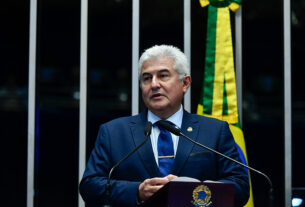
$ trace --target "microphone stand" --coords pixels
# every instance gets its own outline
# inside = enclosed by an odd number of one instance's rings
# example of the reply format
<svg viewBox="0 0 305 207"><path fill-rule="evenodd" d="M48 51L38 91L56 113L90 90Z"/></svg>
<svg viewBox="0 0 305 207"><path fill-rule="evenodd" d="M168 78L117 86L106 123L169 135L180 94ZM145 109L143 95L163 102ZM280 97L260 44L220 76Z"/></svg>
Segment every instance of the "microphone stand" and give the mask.
<svg viewBox="0 0 305 207"><path fill-rule="evenodd" d="M204 148L223 157L240 165L261 175L266 178L268 182L270 187L269 190L269 207L273 207L274 199L274 192L272 183L269 177L265 174L253 168L238 161L219 152L206 146L199 143L193 140L187 136L182 133L180 129L175 126L173 126L164 121L159 121L159 124L164 128L174 134L178 136L181 136L185 138L191 142Z"/></svg>
<svg viewBox="0 0 305 207"><path fill-rule="evenodd" d="M152 125L151 122L147 122L146 126L145 127L145 136L146 136L144 140L135 148L130 152L122 159L116 164L112 167L108 175L108 176L105 193L107 193L106 194L105 205L104 203L103 207L111 207L110 202L110 195L111 189L110 180L114 170L123 162L128 158L144 144L148 139L151 133L151 129Z"/></svg>

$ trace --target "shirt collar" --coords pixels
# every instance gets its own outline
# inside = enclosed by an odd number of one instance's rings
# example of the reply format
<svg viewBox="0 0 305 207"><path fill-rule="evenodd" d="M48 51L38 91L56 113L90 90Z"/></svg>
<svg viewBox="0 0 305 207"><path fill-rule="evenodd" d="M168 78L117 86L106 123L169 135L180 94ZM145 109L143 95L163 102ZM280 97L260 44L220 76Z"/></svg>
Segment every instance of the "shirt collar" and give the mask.
<svg viewBox="0 0 305 207"><path fill-rule="evenodd" d="M174 114L167 119L166 120L171 122L177 126L177 127L181 128L182 123L183 111L182 104L180 108L175 114ZM158 121L161 120L161 119L149 110L148 111L147 120L151 122L153 124L154 124Z"/></svg>

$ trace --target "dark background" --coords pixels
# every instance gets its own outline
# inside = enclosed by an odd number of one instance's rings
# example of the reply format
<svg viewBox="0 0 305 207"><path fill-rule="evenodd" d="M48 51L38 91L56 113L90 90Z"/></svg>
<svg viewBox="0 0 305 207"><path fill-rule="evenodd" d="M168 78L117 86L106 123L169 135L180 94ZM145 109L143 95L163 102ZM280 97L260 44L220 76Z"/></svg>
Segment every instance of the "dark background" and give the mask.
<svg viewBox="0 0 305 207"><path fill-rule="evenodd" d="M79 106L80 10L80 1L38 0L36 109L35 186L35 206L77 206ZM283 50L283 10L282 3L274 0L245 1L242 8L243 18L243 96L242 117L243 129L247 147L249 165L269 175L274 185L276 206L284 206L284 84L283 65L284 61ZM29 30L29 0L3 0L0 9L0 65L1 69L0 82L0 96L1 180L0 190L1 194L1 206L26 206L27 138L27 125ZM131 114L131 52L132 0L89 0L88 46L88 93L87 154L89 155L95 141L99 125L114 118ZM301 0L293 0L292 5L292 113L292 158L293 187L305 187L305 181L303 177L305 173L303 157L305 120L304 68L303 64L305 51L304 31L305 17L304 13L305 3ZM140 1L140 53L146 48L156 44L173 44L183 49L183 0L157 1ZM200 96L204 65L207 8L201 8L198 1L192 1L191 48L191 64L193 80L192 87L192 112L195 113ZM251 173L255 206L266 206L268 183L261 176ZM304 196L304 191L293 190L293 195ZM231 23L234 27L234 13Z"/></svg>

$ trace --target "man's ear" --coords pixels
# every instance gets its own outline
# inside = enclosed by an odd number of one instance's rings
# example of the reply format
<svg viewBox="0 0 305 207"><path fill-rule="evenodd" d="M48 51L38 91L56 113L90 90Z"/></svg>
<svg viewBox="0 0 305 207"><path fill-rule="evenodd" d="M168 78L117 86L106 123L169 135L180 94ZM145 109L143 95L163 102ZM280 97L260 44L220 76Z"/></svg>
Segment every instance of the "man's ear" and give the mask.
<svg viewBox="0 0 305 207"><path fill-rule="evenodd" d="M183 77L183 90L185 94L190 86L192 80L190 75L187 75Z"/></svg>

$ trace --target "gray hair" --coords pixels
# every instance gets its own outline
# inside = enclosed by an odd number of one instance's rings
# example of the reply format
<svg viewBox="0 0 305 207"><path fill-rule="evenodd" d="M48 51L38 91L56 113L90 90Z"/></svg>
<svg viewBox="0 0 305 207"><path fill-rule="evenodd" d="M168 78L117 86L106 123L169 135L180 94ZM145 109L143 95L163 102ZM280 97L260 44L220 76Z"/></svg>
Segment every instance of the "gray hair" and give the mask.
<svg viewBox="0 0 305 207"><path fill-rule="evenodd" d="M181 80L185 75L189 75L190 71L188 62L187 58L183 52L178 48L170 45L156 45L152 47L145 50L142 54L139 60L139 76L140 78L141 69L142 67L144 62L148 60L162 58L169 58L174 60L174 64L173 68L179 75L179 79Z"/></svg>

